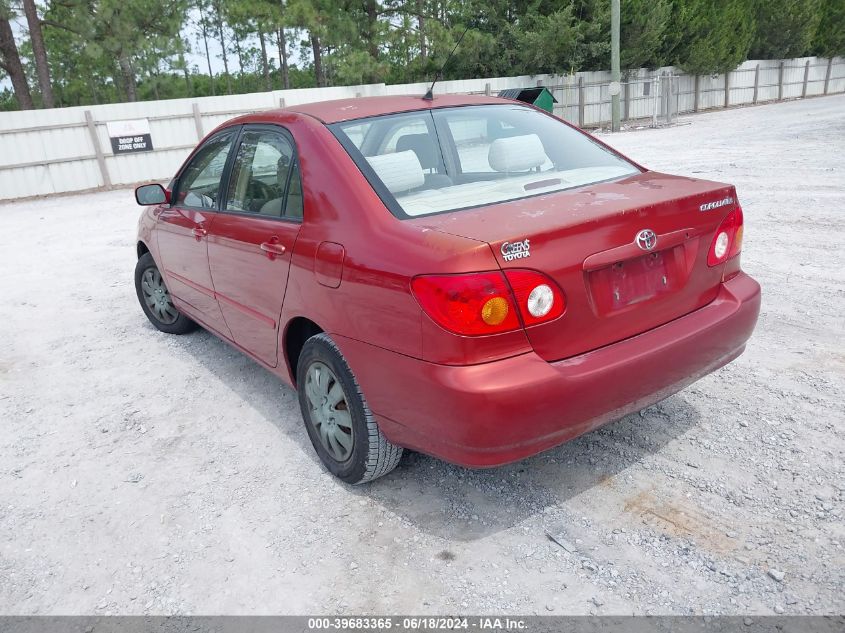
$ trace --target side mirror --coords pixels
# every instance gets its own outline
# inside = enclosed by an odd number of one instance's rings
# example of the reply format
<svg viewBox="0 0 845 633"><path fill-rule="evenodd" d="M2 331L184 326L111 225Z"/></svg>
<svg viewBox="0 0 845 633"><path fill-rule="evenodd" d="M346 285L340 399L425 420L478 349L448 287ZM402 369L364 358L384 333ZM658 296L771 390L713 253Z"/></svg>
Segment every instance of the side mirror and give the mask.
<svg viewBox="0 0 845 633"><path fill-rule="evenodd" d="M147 184L135 188L135 196L137 204L144 206L166 204L169 200L169 193L159 184Z"/></svg>

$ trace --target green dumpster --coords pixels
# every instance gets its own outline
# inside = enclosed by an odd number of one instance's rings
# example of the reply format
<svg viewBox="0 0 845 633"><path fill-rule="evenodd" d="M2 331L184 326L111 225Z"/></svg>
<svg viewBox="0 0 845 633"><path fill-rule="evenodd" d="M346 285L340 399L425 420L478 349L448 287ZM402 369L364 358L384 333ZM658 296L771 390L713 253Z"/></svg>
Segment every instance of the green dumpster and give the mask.
<svg viewBox="0 0 845 633"><path fill-rule="evenodd" d="M522 88L502 90L498 94L499 97L517 100L534 105L550 113L553 113L554 105L557 101L549 90L545 87L534 87L532 88Z"/></svg>

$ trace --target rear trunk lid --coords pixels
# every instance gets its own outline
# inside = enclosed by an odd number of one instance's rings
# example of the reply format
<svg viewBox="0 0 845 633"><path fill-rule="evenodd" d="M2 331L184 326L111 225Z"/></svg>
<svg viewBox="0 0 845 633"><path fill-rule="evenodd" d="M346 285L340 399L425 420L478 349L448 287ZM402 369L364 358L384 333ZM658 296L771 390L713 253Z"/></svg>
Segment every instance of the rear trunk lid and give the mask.
<svg viewBox="0 0 845 633"><path fill-rule="evenodd" d="M566 310L561 318L525 329L535 352L547 361L561 360L639 334L700 308L712 301L718 292L723 266L707 267L707 253L716 230L725 216L737 206L734 188L730 185L651 172L646 172L615 182L610 182L493 205L408 220L432 229L488 243L502 269L527 268L545 273L559 285L566 297ZM653 232L657 239L652 251L637 245L637 236L642 231ZM647 232L640 241L649 242Z"/></svg>

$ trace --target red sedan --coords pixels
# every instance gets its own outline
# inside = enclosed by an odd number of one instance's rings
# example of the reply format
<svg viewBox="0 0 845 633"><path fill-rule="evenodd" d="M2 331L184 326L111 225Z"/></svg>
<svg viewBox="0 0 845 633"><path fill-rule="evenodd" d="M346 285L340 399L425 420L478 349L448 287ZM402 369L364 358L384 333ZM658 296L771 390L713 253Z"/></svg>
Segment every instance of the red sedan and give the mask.
<svg viewBox="0 0 845 633"><path fill-rule="evenodd" d="M440 96L431 101L415 97L368 98L318 103L237 118L218 127L200 143L168 186L144 185L135 192L139 204L149 205L139 222L135 280L140 304L155 328L179 335L200 324L297 388L306 430L326 469L348 483L362 483L390 472L406 447L469 467L495 466L536 454L660 400L741 355L759 317L760 287L739 268L744 218L732 185L653 172L633 162L591 136L542 111L517 102L488 97Z"/></svg>

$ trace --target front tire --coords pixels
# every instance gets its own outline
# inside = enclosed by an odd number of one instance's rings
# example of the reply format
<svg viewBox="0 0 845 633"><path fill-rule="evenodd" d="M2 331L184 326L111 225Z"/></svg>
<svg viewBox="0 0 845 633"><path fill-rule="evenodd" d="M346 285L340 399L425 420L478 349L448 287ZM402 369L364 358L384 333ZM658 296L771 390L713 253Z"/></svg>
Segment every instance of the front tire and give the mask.
<svg viewBox="0 0 845 633"><path fill-rule="evenodd" d="M138 299L144 312L152 324L160 331L171 334L184 334L198 328L197 324L179 311L173 304L163 278L153 258L150 253L146 253L139 258L135 270L135 285Z"/></svg>
<svg viewBox="0 0 845 633"><path fill-rule="evenodd" d="M323 464L332 474L347 483L359 484L371 481L392 471L399 463L404 449L389 442L380 430L355 378L340 351L328 335L322 333L307 339L297 362L297 383L300 406L310 440Z"/></svg>

